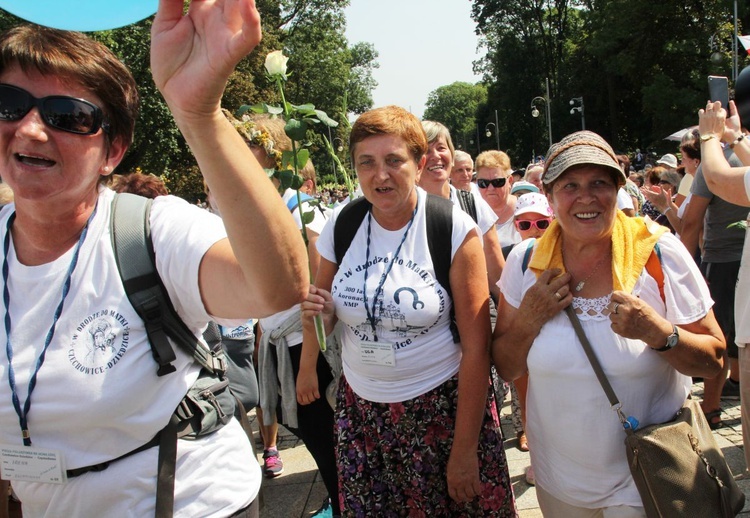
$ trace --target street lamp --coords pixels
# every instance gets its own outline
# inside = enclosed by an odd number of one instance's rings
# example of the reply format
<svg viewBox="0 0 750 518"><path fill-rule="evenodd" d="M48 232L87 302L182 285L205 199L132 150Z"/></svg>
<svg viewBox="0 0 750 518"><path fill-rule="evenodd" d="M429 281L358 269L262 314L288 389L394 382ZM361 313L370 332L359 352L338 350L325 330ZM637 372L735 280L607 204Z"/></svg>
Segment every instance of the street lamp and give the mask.
<svg viewBox="0 0 750 518"><path fill-rule="evenodd" d="M335 148L337 152L342 152L344 148L343 144L343 140L340 138L336 137L335 139L334 137L332 144L334 148ZM338 146L335 145L338 140Z"/></svg>
<svg viewBox="0 0 750 518"><path fill-rule="evenodd" d="M488 138L492 136L492 131L489 126L492 126L495 132L496 140L496 149L499 150L499 131L497 131L497 124L493 122L490 122L486 124L485 129L485 134Z"/></svg>
<svg viewBox="0 0 750 518"><path fill-rule="evenodd" d="M535 102L540 101L544 102L546 111L547 122L548 128L548 134L550 146L551 147L553 143L551 120L550 100L549 91L549 81L547 77L546 82L546 96L538 96L534 97L531 101L531 115L535 118L539 117L540 113L535 104Z"/></svg>
<svg viewBox="0 0 750 518"><path fill-rule="evenodd" d="M581 116L582 130L585 130L585 125L584 104L583 97L575 97L570 100L570 104L572 107L570 111L571 115L579 112ZM576 103L580 103L580 105L576 106Z"/></svg>

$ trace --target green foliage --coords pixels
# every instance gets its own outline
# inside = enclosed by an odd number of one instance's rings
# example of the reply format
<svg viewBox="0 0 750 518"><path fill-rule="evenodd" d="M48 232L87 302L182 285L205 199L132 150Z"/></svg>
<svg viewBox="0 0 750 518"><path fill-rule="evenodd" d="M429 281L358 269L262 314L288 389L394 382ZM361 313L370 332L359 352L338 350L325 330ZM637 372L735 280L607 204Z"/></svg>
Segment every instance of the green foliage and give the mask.
<svg viewBox="0 0 750 518"><path fill-rule="evenodd" d="M476 130L476 117L478 109L487 102L487 90L485 86L480 84L474 85L464 82L455 82L449 85L440 87L429 94L423 118L441 123L448 127L454 140L461 141L465 135L473 135Z"/></svg>
<svg viewBox="0 0 750 518"><path fill-rule="evenodd" d="M543 154L548 145L544 104L536 104L542 116L534 120L530 115L530 101L537 96L545 96L545 78L550 80L550 103L553 139L557 140L581 127L580 113L571 114L569 101L574 97L584 98L586 128L601 133L619 151L631 151L638 147L658 154L675 150L674 143L663 140L665 136L697 122L696 112L707 100L707 75L731 75L732 2L725 0L711 2L688 0L678 3L643 0L473 0L473 16L487 52L474 68L483 74L488 88L488 103L476 114L480 124L494 120L495 109L499 117L501 147L507 150L515 162L523 165L533 154ZM746 6L740 3L740 34L747 14ZM739 70L747 64L746 55L740 45ZM720 59L715 63L709 57L716 50Z"/></svg>

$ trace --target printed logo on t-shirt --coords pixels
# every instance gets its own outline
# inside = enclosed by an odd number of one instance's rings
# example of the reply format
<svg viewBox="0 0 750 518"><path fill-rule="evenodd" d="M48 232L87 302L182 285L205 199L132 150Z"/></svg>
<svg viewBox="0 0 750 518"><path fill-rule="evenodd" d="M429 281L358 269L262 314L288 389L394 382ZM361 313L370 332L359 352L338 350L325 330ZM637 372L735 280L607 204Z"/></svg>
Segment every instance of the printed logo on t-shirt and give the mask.
<svg viewBox="0 0 750 518"><path fill-rule="evenodd" d="M360 283L366 267L370 270L368 277L372 279L380 279L391 258L376 256L367 263L358 265L353 268L339 270L332 288L332 295L337 302L337 313L341 314L356 337L361 341L373 340L374 336L392 342L396 351L409 346L432 329L438 322L445 311L446 298L443 290L431 273L412 260L397 258L393 263L384 291L380 292L374 314L374 323L368 319L347 321L347 316L360 318L364 311L364 294ZM368 294L367 303L372 305L373 289Z"/></svg>
<svg viewBox="0 0 750 518"><path fill-rule="evenodd" d="M220 325L221 336L225 338L235 340L248 340L253 338L254 336L252 321L247 324L232 328L228 328Z"/></svg>
<svg viewBox="0 0 750 518"><path fill-rule="evenodd" d="M72 366L82 374L93 375L101 374L116 365L126 352L129 344L129 324L125 317L115 310L102 310L94 313L82 321L77 327L68 352L68 358Z"/></svg>

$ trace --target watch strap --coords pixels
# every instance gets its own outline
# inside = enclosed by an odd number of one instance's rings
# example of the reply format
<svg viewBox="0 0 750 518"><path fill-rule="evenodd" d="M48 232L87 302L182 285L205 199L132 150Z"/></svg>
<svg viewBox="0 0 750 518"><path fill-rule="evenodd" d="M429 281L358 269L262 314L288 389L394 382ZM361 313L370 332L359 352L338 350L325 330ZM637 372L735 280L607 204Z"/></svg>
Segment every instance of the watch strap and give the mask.
<svg viewBox="0 0 750 518"><path fill-rule="evenodd" d="M653 348L654 351L659 352L664 352L669 350L673 348L677 345L679 338L679 334L676 327L673 323L673 332L667 338L666 342L664 346L659 348Z"/></svg>

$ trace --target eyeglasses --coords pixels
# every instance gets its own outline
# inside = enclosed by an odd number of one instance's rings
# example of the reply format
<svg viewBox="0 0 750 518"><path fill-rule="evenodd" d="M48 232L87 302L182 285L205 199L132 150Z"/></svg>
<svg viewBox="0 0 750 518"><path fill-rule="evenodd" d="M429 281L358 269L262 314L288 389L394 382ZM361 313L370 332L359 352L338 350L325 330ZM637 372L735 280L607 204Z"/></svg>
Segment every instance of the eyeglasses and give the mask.
<svg viewBox="0 0 750 518"><path fill-rule="evenodd" d="M101 127L106 134L109 130L109 125L99 107L86 100L67 96L48 96L41 98L36 98L25 90L8 84L0 84L0 121L17 121L23 118L34 107L38 108L43 121L52 128L71 133L83 135L96 134Z"/></svg>
<svg viewBox="0 0 750 518"><path fill-rule="evenodd" d="M527 231L533 226L540 230L546 230L549 226L551 222L551 218L544 218L546 219L532 220L516 220L515 223L517 228L522 231Z"/></svg>
<svg viewBox="0 0 750 518"><path fill-rule="evenodd" d="M490 184L497 189L501 188L507 183L507 178L496 178L494 179L477 179L477 184L479 188L484 189L488 188Z"/></svg>

